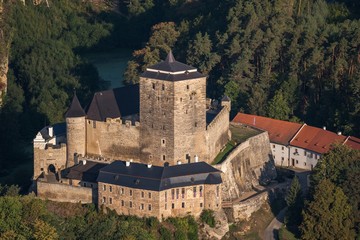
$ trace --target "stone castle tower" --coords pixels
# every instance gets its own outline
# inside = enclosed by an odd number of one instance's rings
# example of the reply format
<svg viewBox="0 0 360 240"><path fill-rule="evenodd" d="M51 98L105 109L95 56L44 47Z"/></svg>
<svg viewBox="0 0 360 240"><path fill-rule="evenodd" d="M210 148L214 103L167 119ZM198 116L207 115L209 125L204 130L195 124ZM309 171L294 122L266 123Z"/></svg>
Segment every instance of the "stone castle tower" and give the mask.
<svg viewBox="0 0 360 240"><path fill-rule="evenodd" d="M70 167L77 164L77 160L75 156L80 155L85 156L86 148L86 134L85 121L86 123L85 117L86 115L75 93L71 105L65 116L66 120L66 126L67 132L66 130L67 148L67 156L66 167Z"/></svg>
<svg viewBox="0 0 360 240"><path fill-rule="evenodd" d="M165 61L161 62L146 69L140 78L140 119L141 127L140 136L141 142L140 144L142 159L157 165L162 165L167 162L171 165L182 163L186 163L204 159L206 154L206 77L198 72L196 68L186 65L175 60L171 51Z"/></svg>

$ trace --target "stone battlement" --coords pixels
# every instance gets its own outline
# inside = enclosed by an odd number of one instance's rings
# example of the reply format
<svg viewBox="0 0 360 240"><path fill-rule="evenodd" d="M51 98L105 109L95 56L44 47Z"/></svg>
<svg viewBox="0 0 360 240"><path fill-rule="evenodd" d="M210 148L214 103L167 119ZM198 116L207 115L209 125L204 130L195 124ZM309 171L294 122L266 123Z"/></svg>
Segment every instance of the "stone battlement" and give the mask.
<svg viewBox="0 0 360 240"><path fill-rule="evenodd" d="M216 126L220 122L222 122L222 117L226 114L228 114L228 109L226 107L222 107L222 108L218 114L216 116L207 126L207 130L209 130Z"/></svg>

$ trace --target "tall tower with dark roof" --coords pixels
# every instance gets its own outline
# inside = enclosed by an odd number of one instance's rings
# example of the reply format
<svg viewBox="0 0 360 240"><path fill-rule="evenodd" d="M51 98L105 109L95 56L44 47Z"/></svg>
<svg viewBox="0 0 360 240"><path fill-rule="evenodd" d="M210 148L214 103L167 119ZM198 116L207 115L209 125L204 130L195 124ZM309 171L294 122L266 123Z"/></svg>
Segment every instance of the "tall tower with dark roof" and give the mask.
<svg viewBox="0 0 360 240"><path fill-rule="evenodd" d="M200 73L193 67L176 61L170 50L166 60L147 68L140 78L140 119L141 127L140 138L142 159L146 160L157 165L164 165L166 162L172 165L179 163L193 162L198 159L205 160L206 154L206 77Z"/></svg>
<svg viewBox="0 0 360 240"><path fill-rule="evenodd" d="M66 126L67 148L67 156L66 167L70 167L77 163L75 156L76 155L80 154L84 157L86 150L86 133L85 122L86 124L85 117L86 115L75 93L70 107L65 115L66 119Z"/></svg>

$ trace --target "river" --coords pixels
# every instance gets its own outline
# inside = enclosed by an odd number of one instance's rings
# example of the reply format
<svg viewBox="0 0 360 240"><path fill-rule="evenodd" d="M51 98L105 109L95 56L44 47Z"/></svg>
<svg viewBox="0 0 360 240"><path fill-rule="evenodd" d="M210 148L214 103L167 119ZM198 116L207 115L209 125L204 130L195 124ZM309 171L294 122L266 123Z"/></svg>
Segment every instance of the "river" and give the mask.
<svg viewBox="0 0 360 240"><path fill-rule="evenodd" d="M97 68L101 80L105 81L108 89L115 88L123 86L123 74L126 68L127 64L131 57L132 49L119 48L121 49L115 49L110 51L98 52L90 53L83 56L85 58Z"/></svg>

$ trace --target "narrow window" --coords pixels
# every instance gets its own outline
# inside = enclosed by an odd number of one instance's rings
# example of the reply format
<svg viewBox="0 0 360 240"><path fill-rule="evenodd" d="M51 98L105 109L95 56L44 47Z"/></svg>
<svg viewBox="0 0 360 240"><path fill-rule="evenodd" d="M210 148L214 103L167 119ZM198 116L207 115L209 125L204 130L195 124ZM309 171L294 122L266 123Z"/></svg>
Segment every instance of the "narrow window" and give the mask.
<svg viewBox="0 0 360 240"><path fill-rule="evenodd" d="M186 203L182 202L182 208L185 208L185 204Z"/></svg>
<svg viewBox="0 0 360 240"><path fill-rule="evenodd" d="M273 145L273 148L275 148L275 145Z"/></svg>
<svg viewBox="0 0 360 240"><path fill-rule="evenodd" d="M109 186L109 192L112 192L112 186Z"/></svg>
<svg viewBox="0 0 360 240"><path fill-rule="evenodd" d="M175 190L173 189L171 190L172 200L174 200L175 192Z"/></svg>
<svg viewBox="0 0 360 240"><path fill-rule="evenodd" d="M195 127L197 127L197 122L195 122Z"/></svg>
<svg viewBox="0 0 360 240"><path fill-rule="evenodd" d="M93 128L96 128L96 121L93 121Z"/></svg>
<svg viewBox="0 0 360 240"><path fill-rule="evenodd" d="M131 200L129 203L129 207L132 208L133 207L132 202Z"/></svg>
<svg viewBox="0 0 360 240"><path fill-rule="evenodd" d="M155 91L155 83L152 83L152 87Z"/></svg>
<svg viewBox="0 0 360 240"><path fill-rule="evenodd" d="M189 90L189 85L187 85L187 90Z"/></svg>
<svg viewBox="0 0 360 240"><path fill-rule="evenodd" d="M166 159L166 156L164 154L162 157L163 161L167 160Z"/></svg>
<svg viewBox="0 0 360 240"><path fill-rule="evenodd" d="M148 206L148 210L151 211L152 209L152 207L150 203Z"/></svg>
<svg viewBox="0 0 360 240"><path fill-rule="evenodd" d="M216 189L216 196L219 197L219 186L217 186Z"/></svg>
<svg viewBox="0 0 360 240"><path fill-rule="evenodd" d="M165 141L166 143L165 139L162 139L161 142L164 147L165 145Z"/></svg>
<svg viewBox="0 0 360 240"><path fill-rule="evenodd" d="M180 98L180 102L182 102L182 98Z"/></svg>
<svg viewBox="0 0 360 240"><path fill-rule="evenodd" d="M192 100L192 95L190 95L190 100Z"/></svg>
<svg viewBox="0 0 360 240"><path fill-rule="evenodd" d="M154 124L151 124L151 127L154 128Z"/></svg>
<svg viewBox="0 0 360 240"><path fill-rule="evenodd" d="M165 210L167 210L167 204L165 204Z"/></svg>
<svg viewBox="0 0 360 240"><path fill-rule="evenodd" d="M186 109L185 113L188 114L188 110Z"/></svg>
<svg viewBox="0 0 360 240"><path fill-rule="evenodd" d="M144 210L144 205L145 204L141 203L141 210Z"/></svg>
<svg viewBox="0 0 360 240"><path fill-rule="evenodd" d="M185 196L185 188L182 188L181 193L183 199Z"/></svg>
<svg viewBox="0 0 360 240"><path fill-rule="evenodd" d="M282 150L284 150L284 147L282 145Z"/></svg>
<svg viewBox="0 0 360 240"><path fill-rule="evenodd" d="M163 83L162 85L162 89L164 92L165 88L165 85Z"/></svg>
<svg viewBox="0 0 360 240"><path fill-rule="evenodd" d="M193 187L193 197L196 197L196 187Z"/></svg>
<svg viewBox="0 0 360 240"><path fill-rule="evenodd" d="M203 193L203 187L202 186L198 187L201 189L199 189L200 197L202 197Z"/></svg>
<svg viewBox="0 0 360 240"><path fill-rule="evenodd" d="M102 203L106 204L106 197L103 197Z"/></svg>
<svg viewBox="0 0 360 240"><path fill-rule="evenodd" d="M151 199L151 192L149 192L148 195L149 199Z"/></svg>
<svg viewBox="0 0 360 240"><path fill-rule="evenodd" d="M112 204L112 198L109 198L109 204Z"/></svg>
<svg viewBox="0 0 360 240"><path fill-rule="evenodd" d="M123 195L125 193L124 188L121 188L121 194Z"/></svg>
<svg viewBox="0 0 360 240"><path fill-rule="evenodd" d="M176 189L176 199L179 199L179 189Z"/></svg>
<svg viewBox="0 0 360 240"><path fill-rule="evenodd" d="M200 203L200 208L204 207L203 206L203 203Z"/></svg>
<svg viewBox="0 0 360 240"><path fill-rule="evenodd" d="M296 160L296 164L298 164L298 160Z"/></svg>
<svg viewBox="0 0 360 240"><path fill-rule="evenodd" d="M165 191L165 202L167 202L167 191Z"/></svg>
<svg viewBox="0 0 360 240"><path fill-rule="evenodd" d="M129 195L132 196L133 192L130 188Z"/></svg>
<svg viewBox="0 0 360 240"><path fill-rule="evenodd" d="M304 156L306 156L306 151L304 149Z"/></svg>
<svg viewBox="0 0 360 240"><path fill-rule="evenodd" d="M124 206L125 205L124 200L121 200L121 206Z"/></svg>
<svg viewBox="0 0 360 240"><path fill-rule="evenodd" d="M172 209L176 208L175 207L175 204L173 202L172 204Z"/></svg>
<svg viewBox="0 0 360 240"><path fill-rule="evenodd" d="M106 185L103 185L103 191L106 191Z"/></svg>
<svg viewBox="0 0 360 240"><path fill-rule="evenodd" d="M144 198L144 192L142 190L141 195L141 197Z"/></svg>
<svg viewBox="0 0 360 240"><path fill-rule="evenodd" d="M304 166L306 166L306 162L304 162Z"/></svg>

